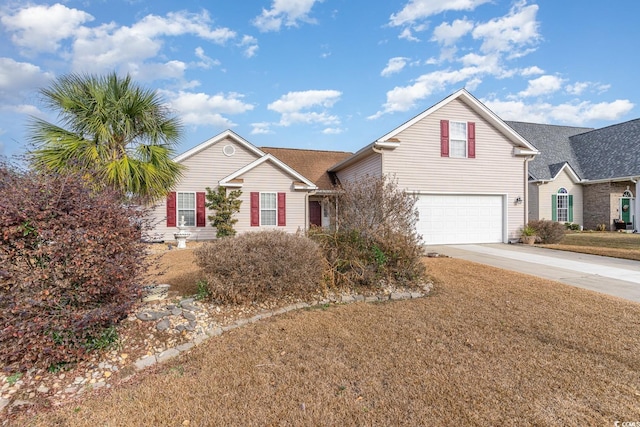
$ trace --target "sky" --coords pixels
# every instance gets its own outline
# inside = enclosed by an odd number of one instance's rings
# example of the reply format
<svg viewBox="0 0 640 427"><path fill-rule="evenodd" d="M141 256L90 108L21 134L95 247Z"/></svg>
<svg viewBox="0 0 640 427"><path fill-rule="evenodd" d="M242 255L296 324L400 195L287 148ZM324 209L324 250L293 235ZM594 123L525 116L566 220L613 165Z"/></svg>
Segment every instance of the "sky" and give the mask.
<svg viewBox="0 0 640 427"><path fill-rule="evenodd" d="M637 78L640 58L634 51L640 40L640 27L636 22L640 7L638 0L616 0L609 3L591 0L382 0L206 0L153 0L70 0L57 2L0 0L0 155L10 157L26 153L29 118L38 117L55 123L57 114L44 108L38 91L58 77L72 73L84 75L128 74L140 85L157 91L184 125L184 134L175 151L181 153L229 128L256 146L356 151L463 87L504 120L593 127L601 127L640 117L640 95Z"/></svg>

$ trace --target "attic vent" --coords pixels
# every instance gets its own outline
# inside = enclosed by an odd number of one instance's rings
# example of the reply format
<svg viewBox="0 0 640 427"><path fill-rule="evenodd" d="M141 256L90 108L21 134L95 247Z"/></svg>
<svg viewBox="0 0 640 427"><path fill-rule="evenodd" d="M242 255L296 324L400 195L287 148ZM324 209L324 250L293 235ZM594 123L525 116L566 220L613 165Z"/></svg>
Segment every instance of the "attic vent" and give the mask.
<svg viewBox="0 0 640 427"><path fill-rule="evenodd" d="M229 156L231 156L235 154L235 147L232 145L226 145L223 147L223 151L224 155Z"/></svg>

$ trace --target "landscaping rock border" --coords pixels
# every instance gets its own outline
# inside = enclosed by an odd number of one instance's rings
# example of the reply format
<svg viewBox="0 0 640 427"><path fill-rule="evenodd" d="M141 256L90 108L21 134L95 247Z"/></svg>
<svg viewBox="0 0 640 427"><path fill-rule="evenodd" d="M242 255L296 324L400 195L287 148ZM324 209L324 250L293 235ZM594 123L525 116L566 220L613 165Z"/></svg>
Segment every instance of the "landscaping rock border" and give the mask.
<svg viewBox="0 0 640 427"><path fill-rule="evenodd" d="M420 298L425 296L430 292L432 284L423 285L423 292L398 291L387 294L370 295L352 294L339 295L310 303L300 302L273 310L264 311L249 318L239 318L229 325L221 326L212 325L200 333L196 334L192 340L151 355L143 356L134 362L135 371L141 371L158 363L162 363L174 358L213 337L219 336L228 331L278 315L297 310L317 306L324 306L330 304L347 304L360 302L371 303L389 301L396 301ZM192 312L201 310L193 305L193 299L180 301L181 308L177 311L149 312L138 313L137 317L142 320L155 320L173 315L181 315L189 321L193 331L196 326L196 320ZM157 327L163 322L169 322L165 319L160 321ZM180 324L175 328L181 332Z"/></svg>
<svg viewBox="0 0 640 427"><path fill-rule="evenodd" d="M126 321L139 325L145 333L144 344L146 355L137 346L136 355L129 354L121 348L98 354L81 364L82 368L74 370L49 373L42 369L33 369L11 380L9 376L0 377L0 413L30 412L34 407L48 401L48 405L57 406L95 390L111 388L114 377L125 382L136 373L173 359L187 352L211 338L219 336L229 331L275 316L302 309L322 306L358 303L372 303L420 298L429 294L433 283L425 283L420 291L413 291L389 288L382 293L373 295L351 294L332 294L307 303L293 300L284 300L285 306L276 308L275 302L249 306L218 306L190 298L179 299L171 301L154 301L145 303L140 310L128 317Z"/></svg>

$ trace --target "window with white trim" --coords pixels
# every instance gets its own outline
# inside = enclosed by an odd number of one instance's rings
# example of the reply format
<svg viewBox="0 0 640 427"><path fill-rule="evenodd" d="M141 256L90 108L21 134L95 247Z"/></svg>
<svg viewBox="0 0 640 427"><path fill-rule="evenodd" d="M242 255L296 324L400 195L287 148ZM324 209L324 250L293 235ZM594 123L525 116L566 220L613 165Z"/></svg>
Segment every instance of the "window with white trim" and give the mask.
<svg viewBox="0 0 640 427"><path fill-rule="evenodd" d="M559 188L557 195L557 221L562 223L569 222L569 200L568 191L564 188Z"/></svg>
<svg viewBox="0 0 640 427"><path fill-rule="evenodd" d="M196 220L196 194L192 192L177 192L177 216L178 214L177 222L178 226L181 222L183 218L186 226L194 227Z"/></svg>
<svg viewBox="0 0 640 427"><path fill-rule="evenodd" d="M622 196L624 198L633 198L633 195L631 191L629 190L625 190Z"/></svg>
<svg viewBox="0 0 640 427"><path fill-rule="evenodd" d="M277 226L277 193L260 193L260 225L268 225Z"/></svg>
<svg viewBox="0 0 640 427"><path fill-rule="evenodd" d="M450 150L449 157L467 158L467 147L468 143L467 138L467 122L459 122L451 121L449 124L450 136L449 144Z"/></svg>

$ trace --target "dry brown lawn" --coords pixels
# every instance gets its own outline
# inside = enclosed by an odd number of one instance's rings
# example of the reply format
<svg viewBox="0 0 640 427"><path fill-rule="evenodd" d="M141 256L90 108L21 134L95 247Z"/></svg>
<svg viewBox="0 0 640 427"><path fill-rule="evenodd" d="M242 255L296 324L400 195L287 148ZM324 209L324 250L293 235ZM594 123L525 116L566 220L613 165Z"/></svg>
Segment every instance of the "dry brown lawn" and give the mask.
<svg viewBox="0 0 640 427"><path fill-rule="evenodd" d="M169 250L168 245L162 244L154 244L149 246L151 254L150 255L151 266L148 278L144 281L147 283L167 283L171 285L170 290L170 297L178 295L181 296L194 295L197 291L197 282L200 280L205 280L205 276L195 263L195 257L192 250L202 244L197 242L189 242L187 246L187 250L179 250L175 249Z"/></svg>
<svg viewBox="0 0 640 427"><path fill-rule="evenodd" d="M540 245L549 248L590 254L607 256L640 261L640 234L613 232L585 232L581 233L571 233L567 234L560 244L546 245Z"/></svg>
<svg viewBox="0 0 640 427"><path fill-rule="evenodd" d="M206 342L182 357L101 394L48 413L18 421L17 425L52 426L144 426L391 425L613 425L615 421L640 421L640 305L537 278L455 259L439 258L425 260L436 284L430 297L409 301L324 307L293 312L235 330Z"/></svg>

